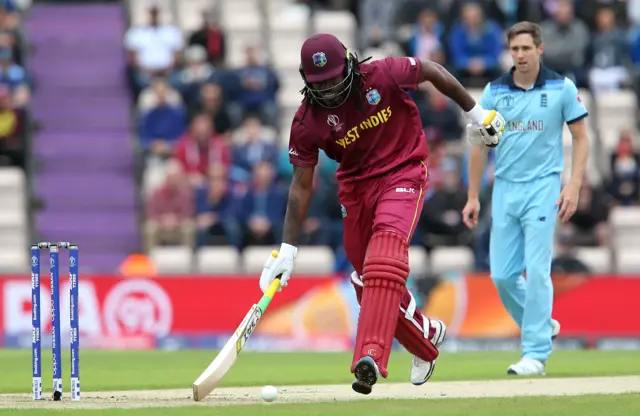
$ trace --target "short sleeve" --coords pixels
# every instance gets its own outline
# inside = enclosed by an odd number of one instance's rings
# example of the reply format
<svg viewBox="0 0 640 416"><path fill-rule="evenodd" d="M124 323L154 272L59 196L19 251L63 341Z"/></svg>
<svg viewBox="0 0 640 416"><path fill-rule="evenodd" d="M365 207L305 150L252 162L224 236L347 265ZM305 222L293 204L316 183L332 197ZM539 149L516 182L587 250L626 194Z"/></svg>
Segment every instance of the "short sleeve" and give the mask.
<svg viewBox="0 0 640 416"><path fill-rule="evenodd" d="M411 57L386 57L384 60L389 70L389 72L399 86L404 89L417 90L420 82L422 70L421 69L422 64L419 59Z"/></svg>
<svg viewBox="0 0 640 416"><path fill-rule="evenodd" d="M127 50L134 50L138 49L139 43L139 34L140 30L136 27L131 27L126 33L124 37L124 45Z"/></svg>
<svg viewBox="0 0 640 416"><path fill-rule="evenodd" d="M562 112L564 121L568 124L575 122L587 116L588 112L584 103L574 83L569 78L565 78L562 101Z"/></svg>
<svg viewBox="0 0 640 416"><path fill-rule="evenodd" d="M292 165L303 167L313 167L317 165L319 151L316 139L305 124L300 122L301 120L299 115L297 114L294 118L291 128L289 146L289 160Z"/></svg>
<svg viewBox="0 0 640 416"><path fill-rule="evenodd" d="M495 110L495 105L493 97L491 90L491 85L489 82L485 87L482 94L480 102L480 105L483 109L488 110Z"/></svg>
<svg viewBox="0 0 640 416"><path fill-rule="evenodd" d="M178 28L171 26L168 32L170 35L170 42L169 42L171 46L173 51L176 52L182 50L184 47L184 41L182 33Z"/></svg>

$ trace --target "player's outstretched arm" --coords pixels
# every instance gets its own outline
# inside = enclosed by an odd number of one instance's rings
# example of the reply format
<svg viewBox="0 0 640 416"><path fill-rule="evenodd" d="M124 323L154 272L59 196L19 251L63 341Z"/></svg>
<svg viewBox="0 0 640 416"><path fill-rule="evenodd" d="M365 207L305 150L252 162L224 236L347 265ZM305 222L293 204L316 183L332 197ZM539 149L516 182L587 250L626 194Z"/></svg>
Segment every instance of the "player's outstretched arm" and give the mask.
<svg viewBox="0 0 640 416"><path fill-rule="evenodd" d="M297 245L301 227L307 213L313 193L313 187L314 167L306 167L294 166L293 177L290 188L284 224L283 243L295 246Z"/></svg>
<svg viewBox="0 0 640 416"><path fill-rule="evenodd" d="M469 113L476 107L476 103L474 99L451 73L439 64L431 61L421 60L421 74L420 83L427 82L431 82L435 88L458 104L465 112ZM484 119L483 113L479 113L476 121L481 124Z"/></svg>
<svg viewBox="0 0 640 416"><path fill-rule="evenodd" d="M454 101L465 111L467 116L472 121L472 127L478 130L481 145L483 143L491 147L497 146L501 139L504 131L505 121L501 114L496 111L485 109L480 105L476 103L474 99L451 73L436 62L421 60L421 72L420 83L428 81L432 83L434 87Z"/></svg>
<svg viewBox="0 0 640 416"><path fill-rule="evenodd" d="M260 287L263 293L268 289L272 281L279 276L280 278L280 291L282 287L286 287L289 279L293 270L294 260L297 253L297 244L301 227L307 213L313 193L313 180L315 167L301 167L294 164L294 172L292 181L290 187L284 225L283 241L279 251L274 251L268 258L260 277Z"/></svg>

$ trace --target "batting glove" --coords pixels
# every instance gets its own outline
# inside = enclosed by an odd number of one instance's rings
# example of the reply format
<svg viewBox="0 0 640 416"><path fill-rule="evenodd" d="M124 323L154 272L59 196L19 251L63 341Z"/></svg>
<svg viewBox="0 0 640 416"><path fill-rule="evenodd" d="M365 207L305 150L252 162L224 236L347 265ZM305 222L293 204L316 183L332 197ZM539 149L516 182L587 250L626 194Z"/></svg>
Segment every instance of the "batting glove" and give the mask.
<svg viewBox="0 0 640 416"><path fill-rule="evenodd" d="M297 247L288 244L282 243L281 247L279 252L274 250L267 260L260 277L260 288L264 294L275 278L280 275L280 285L279 292L286 286L292 272L294 264L294 260L297 253Z"/></svg>
<svg viewBox="0 0 640 416"><path fill-rule="evenodd" d="M504 132L506 123L502 115L495 110L485 110L476 104L476 107L467 113L472 122L466 126L468 139L471 144L475 146L480 146L485 145L492 148L497 146L501 140Z"/></svg>

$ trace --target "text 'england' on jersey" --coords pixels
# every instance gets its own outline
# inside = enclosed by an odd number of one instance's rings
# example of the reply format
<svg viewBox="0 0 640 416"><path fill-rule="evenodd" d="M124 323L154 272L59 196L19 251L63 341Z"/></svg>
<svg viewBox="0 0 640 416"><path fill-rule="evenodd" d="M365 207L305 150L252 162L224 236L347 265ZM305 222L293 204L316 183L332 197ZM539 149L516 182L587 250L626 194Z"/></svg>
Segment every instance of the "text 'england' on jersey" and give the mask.
<svg viewBox="0 0 640 416"><path fill-rule="evenodd" d="M506 122L505 131L500 144L496 149L496 161L495 176L509 181L520 182L530 181L554 173L561 173L564 169L563 132L565 123L570 124L587 116L587 110L574 83L569 79L542 66L537 82L527 91L518 87L513 83L512 73L508 72L485 87L480 104L484 109L494 109L502 114Z"/></svg>
<svg viewBox="0 0 640 416"><path fill-rule="evenodd" d="M421 74L421 63L417 59L405 57L393 57L362 64L360 68L365 78L361 98L353 91L349 100L340 108L327 109L317 105L306 108L305 102L300 106L292 122L289 149L290 164L306 167L315 166L318 161L318 153L321 149L330 158L339 162L337 177L339 181L350 182L375 177L413 160L425 160L428 155L428 148L417 107L406 90L417 90ZM358 110L356 99L361 100L362 111Z"/></svg>

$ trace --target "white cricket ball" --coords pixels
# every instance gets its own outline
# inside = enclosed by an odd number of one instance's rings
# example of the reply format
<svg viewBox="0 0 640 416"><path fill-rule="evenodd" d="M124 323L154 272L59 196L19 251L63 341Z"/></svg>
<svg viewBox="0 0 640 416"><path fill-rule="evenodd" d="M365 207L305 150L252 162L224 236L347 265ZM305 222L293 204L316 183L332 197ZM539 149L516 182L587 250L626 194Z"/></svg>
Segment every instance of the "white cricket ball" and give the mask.
<svg viewBox="0 0 640 416"><path fill-rule="evenodd" d="M277 388L273 386L267 385L262 388L261 392L261 396L264 401L269 402L273 402L277 397L278 392Z"/></svg>

